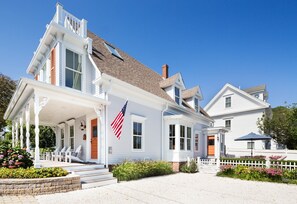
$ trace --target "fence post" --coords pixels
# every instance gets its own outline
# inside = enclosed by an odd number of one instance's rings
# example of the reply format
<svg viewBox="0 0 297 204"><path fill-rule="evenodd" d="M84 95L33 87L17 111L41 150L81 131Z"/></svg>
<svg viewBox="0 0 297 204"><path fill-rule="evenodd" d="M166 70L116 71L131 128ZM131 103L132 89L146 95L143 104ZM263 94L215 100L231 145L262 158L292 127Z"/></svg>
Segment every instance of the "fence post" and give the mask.
<svg viewBox="0 0 297 204"><path fill-rule="evenodd" d="M220 157L218 157L216 161L216 166L218 172L220 169Z"/></svg>
<svg viewBox="0 0 297 204"><path fill-rule="evenodd" d="M201 165L201 162L200 157L197 157L197 165L199 169Z"/></svg>
<svg viewBox="0 0 297 204"><path fill-rule="evenodd" d="M266 158L265 164L266 168L270 168L271 164L270 159L271 158L267 157Z"/></svg>
<svg viewBox="0 0 297 204"><path fill-rule="evenodd" d="M188 168L190 165L190 159L191 158L187 157L187 164Z"/></svg>

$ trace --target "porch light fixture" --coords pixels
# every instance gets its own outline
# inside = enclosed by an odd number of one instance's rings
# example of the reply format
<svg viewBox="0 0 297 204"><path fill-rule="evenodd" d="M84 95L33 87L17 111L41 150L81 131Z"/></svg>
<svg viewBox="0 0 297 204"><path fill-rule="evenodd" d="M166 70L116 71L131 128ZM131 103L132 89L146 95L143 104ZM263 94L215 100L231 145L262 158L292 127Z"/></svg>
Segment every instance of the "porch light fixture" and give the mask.
<svg viewBox="0 0 297 204"><path fill-rule="evenodd" d="M84 122L82 119L80 127L82 132L83 131L87 128L86 127L85 120Z"/></svg>

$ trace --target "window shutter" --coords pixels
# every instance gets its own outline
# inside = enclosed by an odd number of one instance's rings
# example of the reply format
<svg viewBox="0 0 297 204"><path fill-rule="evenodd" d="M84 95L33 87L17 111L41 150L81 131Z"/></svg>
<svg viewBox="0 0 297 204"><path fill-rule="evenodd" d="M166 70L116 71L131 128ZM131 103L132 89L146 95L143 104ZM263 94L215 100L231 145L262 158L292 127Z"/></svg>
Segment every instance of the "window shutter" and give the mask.
<svg viewBox="0 0 297 204"><path fill-rule="evenodd" d="M38 75L36 74L34 78L34 79L38 81Z"/></svg>
<svg viewBox="0 0 297 204"><path fill-rule="evenodd" d="M56 53L55 49L57 48L53 48L51 52L51 68L50 72L51 80L51 84L55 85L56 83Z"/></svg>

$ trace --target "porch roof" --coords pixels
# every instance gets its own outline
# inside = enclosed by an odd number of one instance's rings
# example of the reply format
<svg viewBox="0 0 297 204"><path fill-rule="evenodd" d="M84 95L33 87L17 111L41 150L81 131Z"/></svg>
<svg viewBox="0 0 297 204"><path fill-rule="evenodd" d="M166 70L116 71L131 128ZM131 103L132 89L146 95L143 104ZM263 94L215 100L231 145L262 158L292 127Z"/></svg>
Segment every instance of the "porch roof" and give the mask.
<svg viewBox="0 0 297 204"><path fill-rule="evenodd" d="M42 82L37 81L32 79L22 78L20 81L14 94L5 113L4 118L5 119L13 120L24 113L26 105L30 104L30 122L33 123L34 119L34 103L32 99L35 97L40 97L41 101L46 104L40 112L39 117L41 125L56 125L61 122L66 121L72 118L77 118L92 112L94 112L94 108L104 105L108 105L110 103L103 99L69 88L56 86Z"/></svg>

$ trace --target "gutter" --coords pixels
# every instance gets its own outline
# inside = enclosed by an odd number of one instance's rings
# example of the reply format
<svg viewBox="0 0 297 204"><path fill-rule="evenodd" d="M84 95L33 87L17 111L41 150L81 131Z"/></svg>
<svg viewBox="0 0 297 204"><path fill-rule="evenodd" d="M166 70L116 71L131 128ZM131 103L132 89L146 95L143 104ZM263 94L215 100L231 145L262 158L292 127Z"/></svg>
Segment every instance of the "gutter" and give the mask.
<svg viewBox="0 0 297 204"><path fill-rule="evenodd" d="M167 102L164 110L162 110L161 115L162 120L161 123L162 134L161 137L161 160L165 159L164 158L164 150L163 152L164 145L163 147L164 141L164 131L165 133L164 126L164 114L166 110L167 112L169 105L168 107L168 103Z"/></svg>

